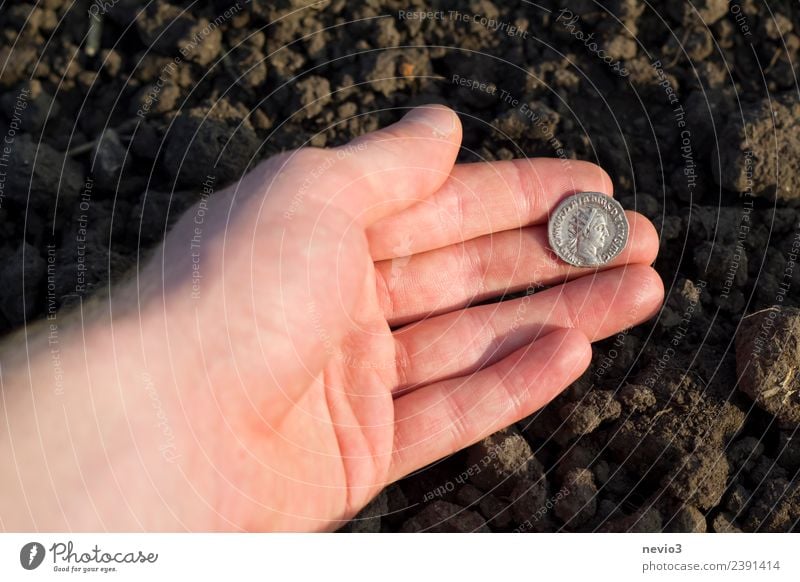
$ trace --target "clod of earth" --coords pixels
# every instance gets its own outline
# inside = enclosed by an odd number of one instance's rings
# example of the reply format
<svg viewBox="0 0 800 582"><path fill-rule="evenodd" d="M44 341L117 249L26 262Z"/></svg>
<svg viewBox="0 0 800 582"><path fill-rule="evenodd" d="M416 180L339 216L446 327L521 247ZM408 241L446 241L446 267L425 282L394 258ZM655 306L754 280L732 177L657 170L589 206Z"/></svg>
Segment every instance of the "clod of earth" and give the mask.
<svg viewBox="0 0 800 582"><path fill-rule="evenodd" d="M773 307L752 314L742 319L736 339L736 354L737 370L740 377L739 388L768 413L772 414L784 428L794 428L800 425L800 349L800 309L789 307Z"/></svg>

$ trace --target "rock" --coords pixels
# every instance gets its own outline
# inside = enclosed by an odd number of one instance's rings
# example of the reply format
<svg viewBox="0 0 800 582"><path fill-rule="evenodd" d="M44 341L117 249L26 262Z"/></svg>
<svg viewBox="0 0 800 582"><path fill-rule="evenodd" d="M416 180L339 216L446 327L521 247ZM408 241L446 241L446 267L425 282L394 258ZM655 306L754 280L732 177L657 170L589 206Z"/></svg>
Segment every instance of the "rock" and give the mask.
<svg viewBox="0 0 800 582"><path fill-rule="evenodd" d="M672 2L665 5L666 10L671 16L682 24L687 25L695 24L709 26L722 18L727 13L729 6L729 0L696 0L692 3L678 2Z"/></svg>
<svg viewBox="0 0 800 582"><path fill-rule="evenodd" d="M0 63L4 63L4 66L0 67L0 87L10 88L30 75L30 70L39 56L38 46L27 42L16 43L12 46L5 42L0 49Z"/></svg>
<svg viewBox="0 0 800 582"><path fill-rule="evenodd" d="M507 530L511 525L513 520L511 511L505 503L490 494L485 494L479 503L478 507L481 514L492 528L496 530Z"/></svg>
<svg viewBox="0 0 800 582"><path fill-rule="evenodd" d="M91 168L95 180L99 189L117 193L119 183L123 189L125 185L124 180L120 183L120 177L130 165L130 159L126 148L120 140L116 132L112 129L107 129L98 141L94 149L91 162Z"/></svg>
<svg viewBox="0 0 800 582"><path fill-rule="evenodd" d="M59 17L54 8L49 8L45 6L41 14L40 29L42 33L49 34L55 30L59 23Z"/></svg>
<svg viewBox="0 0 800 582"><path fill-rule="evenodd" d="M502 530L506 529L511 525L512 519L512 515L508 505L489 493L484 493L472 485L466 483L457 494L457 501L466 508L474 510L477 509L480 513L494 529Z"/></svg>
<svg viewBox="0 0 800 582"><path fill-rule="evenodd" d="M791 20L781 13L774 12L770 15L762 19L761 23L764 35L769 38L776 41L780 41L782 38L793 30L793 25Z"/></svg>
<svg viewBox="0 0 800 582"><path fill-rule="evenodd" d="M743 107L741 114L733 111L724 125L718 143L718 155L712 155L714 179L720 186L738 192L750 192L756 195L775 195L778 199L790 200L800 198L800 190L796 187L795 178L800 172L800 137L795 130L795 121L800 115L800 102L792 91L782 94L772 95L767 99Z"/></svg>
<svg viewBox="0 0 800 582"><path fill-rule="evenodd" d="M619 417L621 410L621 404L614 399L612 391L596 390L589 393L578 402L570 402L561 407L559 412L566 425L567 430L574 435L584 435L589 434L598 428L602 422L613 420Z"/></svg>
<svg viewBox="0 0 800 582"><path fill-rule="evenodd" d="M377 496L343 527L338 531L353 533L379 533L381 530L381 519L388 513L389 509L388 497L385 490Z"/></svg>
<svg viewBox="0 0 800 582"><path fill-rule="evenodd" d="M508 497L514 521L520 531L551 531L557 527L553 522L552 515L553 507L563 499L566 492L556 493L552 499L547 499L547 482L543 479L535 482L519 481Z"/></svg>
<svg viewBox="0 0 800 582"><path fill-rule="evenodd" d="M259 109L252 110L252 112L250 117L255 130L259 130L264 131L271 129L273 126L273 121L269 117L263 110Z"/></svg>
<svg viewBox="0 0 800 582"><path fill-rule="evenodd" d="M630 473L671 476L677 473L683 464L685 456L691 454L698 446L705 444L720 452L724 451L726 443L740 429L745 417L744 413L730 402L729 386L720 386L717 392L713 384L701 385L699 378L685 373L686 367L681 361L671 361L663 369L657 362L658 356L654 356L652 363L635 378L634 384L649 387L656 400L655 405L643 411L621 416L618 427L611 429L613 435L608 442L608 447Z"/></svg>
<svg viewBox="0 0 800 582"><path fill-rule="evenodd" d="M190 12L169 4L160 3L150 4L136 15L136 25L141 41L154 50L171 57L182 57L201 65L208 65L218 56L221 48L222 35L217 25L204 18L195 18Z"/></svg>
<svg viewBox="0 0 800 582"><path fill-rule="evenodd" d="M238 179L245 173L253 155L258 147L259 141L252 127L227 111L218 111L218 107L225 108L219 102L210 108L198 107L182 113L177 117L165 138L166 142L163 161L164 167L168 174L182 186L200 187L211 175L215 180L217 185L225 185Z"/></svg>
<svg viewBox="0 0 800 582"><path fill-rule="evenodd" d="M649 58L640 55L626 62L625 67L629 74L630 83L638 90L653 97L657 95L663 98L664 94L664 88L659 84L662 83L668 85L671 91L677 91L679 83L676 77L662 68L654 68L652 62Z"/></svg>
<svg viewBox="0 0 800 582"><path fill-rule="evenodd" d="M4 94L0 98L0 106L10 122L15 112L19 118L19 128L29 134L37 134L41 131L49 117L57 117L60 111L60 105L53 97L43 89L40 81L35 79L29 79L13 90Z"/></svg>
<svg viewBox="0 0 800 582"><path fill-rule="evenodd" d="M15 327L23 324L34 314L38 312L46 275L46 263L39 250L24 241L11 256L5 257L0 268L0 279L3 283L0 287L0 311L10 325Z"/></svg>
<svg viewBox="0 0 800 582"><path fill-rule="evenodd" d="M629 28L635 28L638 19L646 8L645 4L637 0L611 0L609 4L609 10Z"/></svg>
<svg viewBox="0 0 800 582"><path fill-rule="evenodd" d="M174 83L183 89L196 89L197 78L193 74L191 65L180 61L176 63L174 59L152 52L148 52L141 57L136 67L131 73L134 78L141 82L143 86L160 83L164 85L169 82ZM155 90L154 99L158 94L158 90Z"/></svg>
<svg viewBox="0 0 800 582"><path fill-rule="evenodd" d="M37 143L26 133L17 136L12 145L7 182L5 190L6 198L23 208L29 201L31 208L39 212L54 211L57 196L59 205L69 205L74 201L83 186L84 181L82 169L79 164L61 152L57 151L45 143ZM30 199L28 197L30 187Z"/></svg>
<svg viewBox="0 0 800 582"><path fill-rule="evenodd" d="M638 49L638 45L635 39L625 32L622 32L613 36L605 45L608 56L617 61L622 61L635 57Z"/></svg>
<svg viewBox="0 0 800 582"><path fill-rule="evenodd" d="M535 458L529 444L521 434L514 428L507 428L484 439L467 450L467 466L475 469L469 480L480 489L500 495L510 493L518 480L537 481L544 473L543 467Z"/></svg>
<svg viewBox="0 0 800 582"><path fill-rule="evenodd" d="M411 516L412 507L400 485L395 483L384 489L387 500L388 511L384 519L392 528L394 532L407 518Z"/></svg>
<svg viewBox="0 0 800 582"><path fill-rule="evenodd" d="M709 280L714 288L728 290L746 285L748 278L748 259L745 247L741 245L713 243L705 240L694 247L694 263L698 273Z"/></svg>
<svg viewBox="0 0 800 582"><path fill-rule="evenodd" d="M632 514L611 520L601 531L616 533L654 533L661 532L663 528L663 520L660 512L655 507L647 507Z"/></svg>
<svg viewBox="0 0 800 582"><path fill-rule="evenodd" d="M602 458L596 462L592 468L596 481L601 487L610 480L612 472L616 467L612 468L612 464Z"/></svg>
<svg viewBox="0 0 800 582"><path fill-rule="evenodd" d="M597 526L592 528L593 531L600 530L619 515L619 507L616 503L608 499L601 499L598 504L597 510L595 515L593 521Z"/></svg>
<svg viewBox="0 0 800 582"><path fill-rule="evenodd" d="M797 525L800 520L800 485L797 481L791 482L784 478L766 480L754 495L755 500L752 504L746 520L743 524L747 531L753 531L777 533L788 533L796 530Z"/></svg>
<svg viewBox="0 0 800 582"><path fill-rule="evenodd" d="M652 220L660 219L664 211L664 207L655 196L644 192L634 192L634 193L620 196L620 201L626 209L633 210L642 214Z"/></svg>
<svg viewBox="0 0 800 582"><path fill-rule="evenodd" d="M374 91L382 93L385 96L389 96L399 88L400 84L397 78L399 76L396 67L396 58L392 51L378 51L377 53L369 55L365 58L369 61L367 77L371 87Z"/></svg>
<svg viewBox="0 0 800 582"><path fill-rule="evenodd" d="M634 384L626 384L620 391L619 398L624 405L633 412L644 411L656 404L656 398L651 389L645 386Z"/></svg>
<svg viewBox="0 0 800 582"><path fill-rule="evenodd" d="M473 505L477 505L481 499L485 494L476 487L468 483L460 488L456 494L456 501L463 506L467 508L472 508Z"/></svg>
<svg viewBox="0 0 800 582"><path fill-rule="evenodd" d="M111 251L106 247L93 246L79 250L74 240L70 240L57 250L57 266L55 279L56 285L56 300L59 305L65 305L77 302L78 297L88 297L109 283L110 280L118 280L119 276L127 274L129 270L136 265L135 260L126 255ZM81 262L77 264L75 256L81 255Z"/></svg>
<svg viewBox="0 0 800 582"><path fill-rule="evenodd" d="M763 409L774 416L783 428L797 427L800 422L800 375L797 370L800 365L800 309L792 307L772 307L749 315L742 319L736 339L736 360L737 372L740 376L739 389L753 400Z"/></svg>
<svg viewBox="0 0 800 582"><path fill-rule="evenodd" d="M397 30L393 19L379 19L375 24L377 30L375 34L375 47L379 49L384 50L391 47L395 47L400 45L403 36Z"/></svg>
<svg viewBox="0 0 800 582"><path fill-rule="evenodd" d="M705 533L707 530L707 523L705 515L699 509L694 506L683 503L681 503L679 508L674 514L664 529L665 532L678 533Z"/></svg>
<svg viewBox="0 0 800 582"><path fill-rule="evenodd" d="M635 367L642 352L642 340L635 335L623 330L613 337L606 340L604 344L607 348L604 356L599 356L594 367L596 371L595 381L602 381L602 375L616 387L618 383L616 379L626 377Z"/></svg>
<svg viewBox="0 0 800 582"><path fill-rule="evenodd" d="M710 56L714 50L714 40L712 35L705 24L700 23L700 26L693 27L684 35L679 38L670 37L662 50L664 55L674 55L677 60L687 59L690 63L699 63Z"/></svg>
<svg viewBox="0 0 800 582"><path fill-rule="evenodd" d="M591 439L586 438L580 440L572 446L563 451L553 474L558 480L563 482L566 476L571 470L578 469L588 468L598 461L601 455L602 446Z"/></svg>
<svg viewBox="0 0 800 582"><path fill-rule="evenodd" d="M791 474L793 474L800 470L800 435L795 431L783 430L779 432L778 455L778 463Z"/></svg>
<svg viewBox="0 0 800 582"><path fill-rule="evenodd" d="M684 225L683 217L679 216L669 215L663 217L663 221L658 219L655 222L656 227L661 234L661 244L662 248L673 243L670 242L680 237L685 230Z"/></svg>
<svg viewBox="0 0 800 582"><path fill-rule="evenodd" d="M266 59L261 50L253 46L244 46L236 49L233 53L233 67L236 73L237 82L246 87L256 88L262 85L267 79L267 71Z"/></svg>
<svg viewBox="0 0 800 582"><path fill-rule="evenodd" d="M800 282L800 270L790 270L784 274L784 268L789 266L787 259L779 249L767 246L769 240L775 240L779 235L771 234L764 232L759 229L756 233L760 235L755 243L756 248L763 248L764 252L758 265L752 265L756 268L751 270L751 277L758 282L755 289L758 298L756 304L767 306L776 304L776 298L785 294L788 285L792 287ZM743 309L740 317L745 314Z"/></svg>
<svg viewBox="0 0 800 582"><path fill-rule="evenodd" d="M723 512L715 516L712 522L712 530L717 533L742 533L741 529L734 525L734 516L727 512Z"/></svg>
<svg viewBox="0 0 800 582"><path fill-rule="evenodd" d="M592 472L587 469L573 469L568 472L563 480L563 486L568 493L554 508L555 515L571 529L576 529L592 518L597 510L597 490Z"/></svg>
<svg viewBox="0 0 800 582"><path fill-rule="evenodd" d="M14 240L21 240L21 234L16 234L17 226L11 216L15 213L9 212L8 208L4 208L0 205L0 240L10 242ZM2 184L0 184L0 192L2 192Z"/></svg>
<svg viewBox="0 0 800 582"><path fill-rule="evenodd" d="M700 302L701 293L706 284L697 285L689 279L684 278L679 280L669 294L659 322L664 328L671 328L679 325L683 322L686 326L690 325L692 320L702 312L702 306ZM744 272L746 274L746 268Z"/></svg>
<svg viewBox="0 0 800 582"><path fill-rule="evenodd" d="M690 87L699 90L692 92L687 100L687 105L686 109L689 111L690 99L692 108L698 108L704 117L709 118L709 109L712 109L711 116L717 104L711 102L725 86L728 78L727 71L723 65L711 60L705 60L696 64L697 76L690 81ZM702 110L705 104L705 111ZM708 94L713 91L713 95Z"/></svg>
<svg viewBox="0 0 800 582"><path fill-rule="evenodd" d="M735 484L729 488L724 505L726 509L735 515L741 515L750 503L752 495L750 491L741 484Z"/></svg>
<svg viewBox="0 0 800 582"><path fill-rule="evenodd" d="M689 226L690 231L689 236L699 241L708 241L715 240L728 245L733 245L741 233L739 229L741 220L740 212L733 207L697 206L693 208L692 216Z"/></svg>
<svg viewBox="0 0 800 582"><path fill-rule="evenodd" d="M774 54L776 58L771 63L772 66L766 71L766 79L767 85L771 94L776 92L794 90L795 86L793 80L795 69L796 56L800 47L800 36L793 32L786 35L781 39L777 41L782 50L776 50Z"/></svg>
<svg viewBox="0 0 800 582"><path fill-rule="evenodd" d="M22 2L18 2L6 7L4 13L4 24L9 24L15 29L34 36L41 26L43 11L41 7Z"/></svg>
<svg viewBox="0 0 800 582"><path fill-rule="evenodd" d="M677 472L663 476L662 483L673 496L695 504L702 509L709 509L717 505L725 492L729 470L729 465L723 451L714 447L702 447L683 458L676 468Z"/></svg>
<svg viewBox="0 0 800 582"><path fill-rule="evenodd" d="M756 489L762 486L765 482L777 479L788 479L788 473L770 457L766 455L758 457L749 469L747 476L747 481Z"/></svg>
<svg viewBox="0 0 800 582"><path fill-rule="evenodd" d="M141 8L141 3L137 0L116 0L113 2L106 2L104 5L105 14L113 21L117 23L121 28L125 28L134 23L137 14Z"/></svg>
<svg viewBox="0 0 800 582"><path fill-rule="evenodd" d="M298 81L295 86L296 91L299 101L298 109L302 109L301 116L308 118L313 118L322 112L331 101L331 90L329 81L322 77L316 76L312 76Z"/></svg>
<svg viewBox="0 0 800 582"><path fill-rule="evenodd" d="M760 458L764 451L764 445L760 440L753 437L747 436L733 443L727 449L727 453L729 460L736 472L738 472L743 469L748 472L758 458Z"/></svg>
<svg viewBox="0 0 800 582"><path fill-rule="evenodd" d="M366 72L366 78L373 90L388 97L414 81L414 78L424 77L432 73L429 54L426 49L406 49L402 51L390 50L382 50L365 55L366 62L364 68Z"/></svg>
<svg viewBox="0 0 800 582"><path fill-rule="evenodd" d="M158 155L162 138L156 126L152 123L145 121L138 124L137 129L133 135L129 145L132 153L137 156L150 161L155 161Z"/></svg>
<svg viewBox="0 0 800 582"><path fill-rule="evenodd" d="M502 112L492 123L492 126L499 134L502 139L518 140L524 136L530 125L527 119L524 118L518 108L512 108Z"/></svg>
<svg viewBox="0 0 800 582"><path fill-rule="evenodd" d="M264 52L269 55L273 50L279 53L269 60L270 73L275 75L279 84L287 84L288 87L293 87L296 80L292 80L299 72L306 62L306 57L298 51L286 46L276 46L270 50L272 45L270 41L274 41L271 37L268 41L268 48Z"/></svg>
<svg viewBox="0 0 800 582"><path fill-rule="evenodd" d="M83 204L76 202L73 207L71 220L65 223L61 239L56 247L56 257L54 263L54 278L56 301L60 304L76 300L78 296L89 296L99 288L127 273L135 263L135 257L119 252L121 239L127 225L131 205L121 196L114 199L95 199L91 197L81 198ZM110 245L112 232L116 243ZM112 221L112 208L115 220ZM90 195L92 190L86 190Z"/></svg>
<svg viewBox="0 0 800 582"><path fill-rule="evenodd" d="M146 247L161 242L171 226L181 215L200 195L192 191L182 191L164 192L153 190L147 190L141 196L140 200L132 209L128 231L128 238L131 244L139 244Z"/></svg>
<svg viewBox="0 0 800 582"><path fill-rule="evenodd" d="M527 104L527 108L522 113L526 123L526 134L530 137L545 141L552 139L556 133L556 129L561 119L560 115L541 101L534 101Z"/></svg>
<svg viewBox="0 0 800 582"><path fill-rule="evenodd" d="M80 48L70 41L62 37L62 41L59 45L59 51L53 55L48 71L50 74L47 79L51 84L60 86L59 94L66 90L74 89L78 84L76 82L78 76L82 73L92 73L85 70L81 65L81 59L75 58L75 54L79 54Z"/></svg>
<svg viewBox="0 0 800 582"><path fill-rule="evenodd" d="M129 110L132 115L137 115L140 117L145 117L149 115L162 115L170 112L177 108L178 102L181 97L181 90L178 84L169 78L161 80L145 85L132 100Z"/></svg>
<svg viewBox="0 0 800 582"><path fill-rule="evenodd" d="M552 75L554 87L569 93L574 93L580 88L581 82L581 78L572 71L568 69L559 69L554 71Z"/></svg>
<svg viewBox="0 0 800 582"><path fill-rule="evenodd" d="M117 50L113 49L101 49L99 59L103 64L103 70L110 78L114 78L121 72L123 65L123 57Z"/></svg>
<svg viewBox="0 0 800 582"><path fill-rule="evenodd" d="M405 522L401 528L401 532L461 533L474 532L490 532L485 520L477 513L451 503L439 500L428 505L416 515Z"/></svg>

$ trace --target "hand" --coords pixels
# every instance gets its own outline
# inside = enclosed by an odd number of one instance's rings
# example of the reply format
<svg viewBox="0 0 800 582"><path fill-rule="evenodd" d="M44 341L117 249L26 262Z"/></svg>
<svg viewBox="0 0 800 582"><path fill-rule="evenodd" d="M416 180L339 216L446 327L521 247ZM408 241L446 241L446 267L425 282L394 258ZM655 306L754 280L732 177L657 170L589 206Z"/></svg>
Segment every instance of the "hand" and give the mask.
<svg viewBox="0 0 800 582"><path fill-rule="evenodd" d="M267 160L240 181L187 212L136 280L61 330L66 396L52 397L52 367L41 340L32 342L29 377L18 351L5 346L4 382L17 381L23 394L12 403L15 461L6 442L4 462L17 463L24 452L30 461L17 477L8 471L9 490L40 495L38 505L0 503L4 527L59 529L169 529L324 530L342 525L387 484L508 425L544 406L588 367L593 342L652 317L663 300L663 284L650 266L659 248L656 231L644 217L629 211L630 239L624 252L600 271L568 267L545 248L547 213L565 196L576 191L613 192L609 176L593 163L551 159L454 165L462 134L456 114L442 106L427 106L413 110L397 124L334 149L302 149ZM472 304L533 285L551 287L530 296L498 303ZM63 439L70 432L74 457Z"/></svg>

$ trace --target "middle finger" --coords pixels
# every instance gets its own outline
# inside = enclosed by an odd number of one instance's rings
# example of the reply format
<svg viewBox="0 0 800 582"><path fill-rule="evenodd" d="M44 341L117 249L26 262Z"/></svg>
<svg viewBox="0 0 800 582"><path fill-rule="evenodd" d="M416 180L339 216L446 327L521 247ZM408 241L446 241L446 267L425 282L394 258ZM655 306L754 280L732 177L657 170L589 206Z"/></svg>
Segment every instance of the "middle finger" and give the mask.
<svg viewBox="0 0 800 582"><path fill-rule="evenodd" d="M375 262L384 314L390 325L395 326L419 320L427 316L445 313L507 293L522 291L529 285L551 285L594 272L596 268L577 268L557 259L548 246L546 225L540 225L495 233L446 247L410 256ZM631 263L651 264L655 259L659 246L658 234L649 220L637 213L628 210L629 238L622 252L599 270L605 270Z"/></svg>

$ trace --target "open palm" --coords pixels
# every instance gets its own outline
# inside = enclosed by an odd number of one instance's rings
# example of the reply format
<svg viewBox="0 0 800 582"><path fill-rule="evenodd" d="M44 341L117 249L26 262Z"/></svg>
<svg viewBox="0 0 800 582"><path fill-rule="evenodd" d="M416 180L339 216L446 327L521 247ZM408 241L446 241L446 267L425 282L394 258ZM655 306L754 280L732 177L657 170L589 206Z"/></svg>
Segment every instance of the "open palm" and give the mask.
<svg viewBox="0 0 800 582"><path fill-rule="evenodd" d="M427 106L413 110L401 122L336 149L305 149L272 158L214 200L203 225L202 292L191 304L175 289L187 291L191 262L186 245L196 225L191 210L170 235L162 255L149 268L167 283L159 324L168 330L171 367L179 374L177 404L193 453L183 461L187 479L208 508L214 527L293 530L331 529L354 514L387 484L516 421L542 407L585 370L591 358L590 343L652 317L664 297L660 279L650 267L659 246L655 228L642 216L629 211L630 239L625 250L601 271L568 267L546 248L547 213L565 196L577 191L612 192L609 177L594 164L569 160L541 159L453 166L462 138L457 115L443 106ZM484 300L532 287L548 287L534 294L494 304Z"/></svg>

